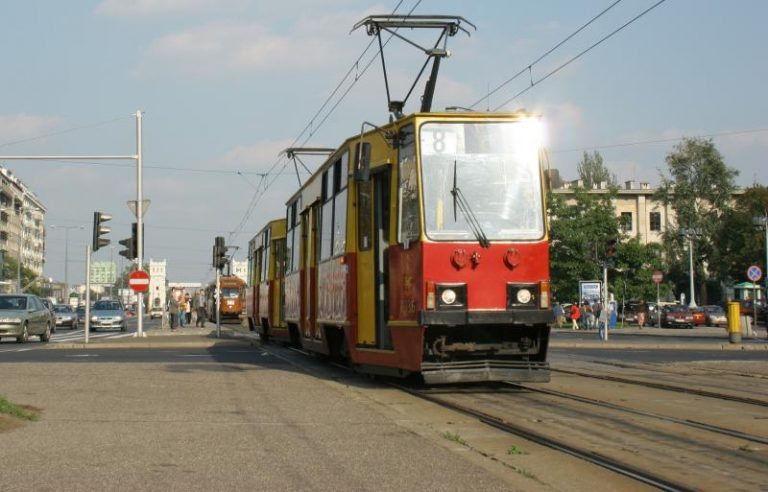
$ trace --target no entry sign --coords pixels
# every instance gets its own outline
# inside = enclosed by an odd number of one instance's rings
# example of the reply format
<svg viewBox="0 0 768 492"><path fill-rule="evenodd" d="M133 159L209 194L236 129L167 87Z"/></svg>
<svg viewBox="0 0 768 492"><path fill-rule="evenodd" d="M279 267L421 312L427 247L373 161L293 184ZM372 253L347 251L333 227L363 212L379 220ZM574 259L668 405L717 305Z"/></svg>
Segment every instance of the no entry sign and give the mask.
<svg viewBox="0 0 768 492"><path fill-rule="evenodd" d="M150 277L145 271L137 270L130 274L128 283L129 283L130 288L136 292L143 292L148 290L149 286Z"/></svg>

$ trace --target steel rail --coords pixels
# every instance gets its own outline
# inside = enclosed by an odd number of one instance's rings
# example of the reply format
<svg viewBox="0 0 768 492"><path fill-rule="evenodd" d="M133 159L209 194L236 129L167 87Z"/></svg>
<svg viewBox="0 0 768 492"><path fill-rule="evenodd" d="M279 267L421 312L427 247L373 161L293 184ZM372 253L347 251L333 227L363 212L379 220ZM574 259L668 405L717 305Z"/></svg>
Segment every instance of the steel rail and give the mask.
<svg viewBox="0 0 768 492"><path fill-rule="evenodd" d="M745 433L738 431L691 420L658 414L657 413L634 409L604 401L558 391L540 388L535 388L513 383L506 383L510 386L532 392L544 394L571 400L642 416L654 418L700 429L728 436L768 445L768 438Z"/></svg>
<svg viewBox="0 0 768 492"><path fill-rule="evenodd" d="M624 378L615 376L593 374L570 370L550 368L551 372L556 372L609 381L625 383L640 386L707 397L723 400L731 401L764 407L768 407L768 401L757 399L725 394L704 390L700 390L678 386Z"/></svg>
<svg viewBox="0 0 768 492"><path fill-rule="evenodd" d="M507 433L519 436L535 443L575 457L604 468L650 486L666 491L688 491L693 489L652 474L591 451L578 448L550 438L520 426L513 424L502 419L459 404L450 402L401 385L390 383L391 386L412 395L430 402L475 418L485 424Z"/></svg>

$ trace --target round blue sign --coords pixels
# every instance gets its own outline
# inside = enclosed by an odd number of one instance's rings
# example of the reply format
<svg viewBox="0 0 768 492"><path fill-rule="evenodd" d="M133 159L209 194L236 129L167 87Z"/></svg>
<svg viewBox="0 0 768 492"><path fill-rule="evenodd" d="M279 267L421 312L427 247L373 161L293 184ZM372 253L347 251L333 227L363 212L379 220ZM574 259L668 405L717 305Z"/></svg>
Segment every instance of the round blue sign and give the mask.
<svg viewBox="0 0 768 492"><path fill-rule="evenodd" d="M747 278L753 282L756 282L762 278L762 271L758 266L754 265L753 265L749 267L747 271Z"/></svg>

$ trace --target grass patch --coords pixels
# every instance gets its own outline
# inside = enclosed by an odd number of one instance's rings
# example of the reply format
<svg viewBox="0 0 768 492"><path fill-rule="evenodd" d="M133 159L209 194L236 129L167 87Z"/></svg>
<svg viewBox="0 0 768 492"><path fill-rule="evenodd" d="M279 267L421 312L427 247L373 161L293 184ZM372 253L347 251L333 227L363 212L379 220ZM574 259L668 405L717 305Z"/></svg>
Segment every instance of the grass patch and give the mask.
<svg viewBox="0 0 768 492"><path fill-rule="evenodd" d="M13 416L23 420L34 421L39 418L39 410L31 407L17 405L9 401L0 394L0 414L5 414Z"/></svg>
<svg viewBox="0 0 768 492"><path fill-rule="evenodd" d="M509 455L522 455L529 454L526 452L514 445L512 445L507 451L508 456Z"/></svg>
<svg viewBox="0 0 768 492"><path fill-rule="evenodd" d="M468 445L466 441L457 433L452 433L448 431L446 431L441 435L445 438L451 441L455 442L464 446Z"/></svg>

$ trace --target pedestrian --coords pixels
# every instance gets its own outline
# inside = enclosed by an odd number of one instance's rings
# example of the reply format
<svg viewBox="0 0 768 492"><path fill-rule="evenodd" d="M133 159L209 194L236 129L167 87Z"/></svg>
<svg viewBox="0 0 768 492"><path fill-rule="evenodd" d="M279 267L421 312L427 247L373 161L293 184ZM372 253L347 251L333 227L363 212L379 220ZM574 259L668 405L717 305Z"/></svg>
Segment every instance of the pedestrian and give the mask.
<svg viewBox="0 0 768 492"><path fill-rule="evenodd" d="M204 296L203 291L198 291L194 301L196 314L197 313L196 326L204 327L207 314L205 307L205 300Z"/></svg>
<svg viewBox="0 0 768 492"><path fill-rule="evenodd" d="M638 304L636 308L638 325L641 330L646 323L646 319L648 311L648 306L642 298Z"/></svg>
<svg viewBox="0 0 768 492"><path fill-rule="evenodd" d="M177 321L179 309L179 304L175 297L175 292L172 291L168 305L168 316L171 330L174 331L176 330Z"/></svg>
<svg viewBox="0 0 768 492"><path fill-rule="evenodd" d="M597 322L598 326L599 339L603 340L608 340L608 325L609 313L608 308L602 308L600 312L599 318Z"/></svg>
<svg viewBox="0 0 768 492"><path fill-rule="evenodd" d="M560 303L556 301L553 308L553 313L555 318L556 326L559 329L563 327L565 317L564 316L564 312L562 307Z"/></svg>
<svg viewBox="0 0 768 492"><path fill-rule="evenodd" d="M579 307L578 300L571 305L570 311L570 315L572 322L572 331L579 330L579 321L581 313Z"/></svg>
<svg viewBox="0 0 768 492"><path fill-rule="evenodd" d="M188 292L185 295L185 320L187 325L191 325L192 311L192 301Z"/></svg>
<svg viewBox="0 0 768 492"><path fill-rule="evenodd" d="M185 326L186 312L186 306L184 300L184 296L179 293L178 303L179 305L177 316L178 323L180 328L182 328Z"/></svg>
<svg viewBox="0 0 768 492"><path fill-rule="evenodd" d="M593 306L590 302L586 302L584 310L586 315L586 325L588 330L592 330L592 329L596 328L596 320L593 308Z"/></svg>

